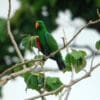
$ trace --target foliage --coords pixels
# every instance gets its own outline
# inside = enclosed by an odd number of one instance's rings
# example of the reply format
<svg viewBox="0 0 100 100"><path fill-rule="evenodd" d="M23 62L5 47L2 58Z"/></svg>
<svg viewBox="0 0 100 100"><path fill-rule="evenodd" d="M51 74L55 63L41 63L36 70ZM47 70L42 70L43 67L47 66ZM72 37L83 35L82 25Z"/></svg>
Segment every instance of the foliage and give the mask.
<svg viewBox="0 0 100 100"><path fill-rule="evenodd" d="M95 45L97 50L100 50L100 41L99 39L96 43L96 45Z"/></svg>
<svg viewBox="0 0 100 100"><path fill-rule="evenodd" d="M32 47L35 46L36 48L35 36L31 36L30 35L26 36L25 38L23 38L22 42L21 42L23 47L26 49L32 50Z"/></svg>
<svg viewBox="0 0 100 100"><path fill-rule="evenodd" d="M43 73L32 73L28 72L24 74L24 79L27 85L27 88L36 89L34 90L41 91L39 90L44 89L48 91L52 91L58 88L62 85L62 83L59 78L55 77L45 77ZM59 90L60 91L56 93L58 93L61 91Z"/></svg>
<svg viewBox="0 0 100 100"><path fill-rule="evenodd" d="M65 60L67 66L66 69L67 71L71 71L73 66L73 68L74 68L76 73L80 72L86 65L86 61L85 58L86 54L85 51L82 51L72 50L72 52L67 54Z"/></svg>
<svg viewBox="0 0 100 100"><path fill-rule="evenodd" d="M27 85L27 89L28 88L34 89L39 91L40 89L44 87L44 74L38 73L32 73L28 72L24 74L24 79Z"/></svg>
<svg viewBox="0 0 100 100"><path fill-rule="evenodd" d="M52 91L57 89L58 88L62 85L62 83L59 78L55 77L46 77L45 82L45 86L46 84L45 89L48 91ZM60 90L56 93L58 93L62 90Z"/></svg>

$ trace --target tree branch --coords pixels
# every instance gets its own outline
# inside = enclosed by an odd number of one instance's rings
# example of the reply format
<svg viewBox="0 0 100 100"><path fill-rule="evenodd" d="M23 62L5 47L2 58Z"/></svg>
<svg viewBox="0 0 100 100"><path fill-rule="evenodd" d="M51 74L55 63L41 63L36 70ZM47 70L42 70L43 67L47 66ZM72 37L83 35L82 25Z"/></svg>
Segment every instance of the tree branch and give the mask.
<svg viewBox="0 0 100 100"><path fill-rule="evenodd" d="M69 87L66 95L64 100L68 100L69 94L70 96L71 88L72 87Z"/></svg>
<svg viewBox="0 0 100 100"><path fill-rule="evenodd" d="M8 0L9 2L8 16L7 21L7 28L8 34L13 45L19 58L20 58L21 62L24 62L24 59L20 51L20 49L19 49L14 37L12 32L11 31L10 24L10 20L11 6L11 0ZM23 68L26 68L25 64L24 66L23 64Z"/></svg>
<svg viewBox="0 0 100 100"><path fill-rule="evenodd" d="M25 61L21 63L16 64L11 67L10 67L0 74L0 78L4 76L4 75L12 70L17 67L20 66L33 62L42 61L44 59L32 59L34 60Z"/></svg>
<svg viewBox="0 0 100 100"><path fill-rule="evenodd" d="M3 86L7 81L16 77L24 74L24 73L33 71L33 68L34 70L37 66L38 65L39 65L40 60L39 62L35 63L35 65L29 68L26 68L20 71L13 73L8 76L5 77L0 80L0 86Z"/></svg>

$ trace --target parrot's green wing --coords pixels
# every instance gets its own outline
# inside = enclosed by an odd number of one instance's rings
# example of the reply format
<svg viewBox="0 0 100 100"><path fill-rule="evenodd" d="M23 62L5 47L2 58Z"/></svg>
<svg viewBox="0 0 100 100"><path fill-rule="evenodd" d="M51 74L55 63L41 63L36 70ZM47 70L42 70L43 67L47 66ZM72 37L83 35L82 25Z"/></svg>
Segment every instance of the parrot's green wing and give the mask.
<svg viewBox="0 0 100 100"><path fill-rule="evenodd" d="M57 50L58 48L58 46L56 40L50 35L52 34L46 33L45 36L46 42L48 46L48 47L50 50L50 52L53 52Z"/></svg>

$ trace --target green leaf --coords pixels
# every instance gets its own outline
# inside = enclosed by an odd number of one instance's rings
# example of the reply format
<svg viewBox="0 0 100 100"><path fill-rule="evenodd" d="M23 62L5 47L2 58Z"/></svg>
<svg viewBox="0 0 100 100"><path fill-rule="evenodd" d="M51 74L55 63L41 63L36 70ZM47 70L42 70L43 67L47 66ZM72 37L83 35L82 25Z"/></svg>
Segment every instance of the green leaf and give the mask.
<svg viewBox="0 0 100 100"><path fill-rule="evenodd" d="M97 50L100 50L100 40L97 41L95 46Z"/></svg>
<svg viewBox="0 0 100 100"><path fill-rule="evenodd" d="M71 71L72 70L71 66L72 60L73 59L71 55L71 54L68 53L65 58L65 62L67 66L66 69L66 71Z"/></svg>
<svg viewBox="0 0 100 100"><path fill-rule="evenodd" d="M72 63L72 64L74 68L76 73L80 72L86 65L85 56L86 56L86 52L79 50L81 51L72 50L72 53L71 54L73 58Z"/></svg>
<svg viewBox="0 0 100 100"><path fill-rule="evenodd" d="M27 89L28 88L34 89L39 91L40 89L44 87L44 74L40 73L32 73L28 72L24 74L24 79L27 85Z"/></svg>
<svg viewBox="0 0 100 100"><path fill-rule="evenodd" d="M27 49L31 49L30 40L31 36L28 36L24 38L23 39L21 43L22 43L22 46L24 46L26 50Z"/></svg>
<svg viewBox="0 0 100 100"><path fill-rule="evenodd" d="M59 78L55 77L46 77L45 83L46 81L45 86L46 84L45 89L48 91L52 91L58 88L62 85L62 83ZM60 92L62 90L59 90L56 94Z"/></svg>
<svg viewBox="0 0 100 100"><path fill-rule="evenodd" d="M82 57L85 57L86 56L86 52L82 51L83 50L78 51L74 49L73 49L71 54L76 60Z"/></svg>
<svg viewBox="0 0 100 100"><path fill-rule="evenodd" d="M22 47L23 45L25 49L32 50L33 45L35 48L36 46L36 42L35 41L37 37L38 36L31 36L29 35L23 39L21 43L22 43Z"/></svg>
<svg viewBox="0 0 100 100"><path fill-rule="evenodd" d="M75 71L77 73L81 71L86 65L86 60L82 58L81 58L79 59L78 59L74 65Z"/></svg>
<svg viewBox="0 0 100 100"><path fill-rule="evenodd" d="M14 72L17 72L23 69L23 67L21 66L17 66L19 67L14 68Z"/></svg>
<svg viewBox="0 0 100 100"><path fill-rule="evenodd" d="M66 66L66 71L71 71L72 67L74 68L76 73L80 72L86 65L86 59L85 61L86 52L79 50L81 51L74 50L73 48L72 52L67 54L65 60L67 67Z"/></svg>

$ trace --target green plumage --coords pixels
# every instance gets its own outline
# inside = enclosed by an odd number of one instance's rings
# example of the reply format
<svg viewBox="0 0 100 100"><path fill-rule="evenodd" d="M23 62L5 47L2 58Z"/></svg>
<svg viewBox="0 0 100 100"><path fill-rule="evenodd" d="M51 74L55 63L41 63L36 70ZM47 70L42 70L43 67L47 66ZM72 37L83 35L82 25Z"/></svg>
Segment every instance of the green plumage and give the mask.
<svg viewBox="0 0 100 100"><path fill-rule="evenodd" d="M56 41L52 36L47 30L45 26L43 21L39 20L40 21L35 22L39 24L39 26L36 31L38 32L36 33L39 37L40 42L41 46L41 51L46 55L48 55L53 52L59 49ZM63 60L62 59L61 53L60 52L56 53L53 57L50 57L55 60L56 60L60 70L63 70L65 68L65 64Z"/></svg>

